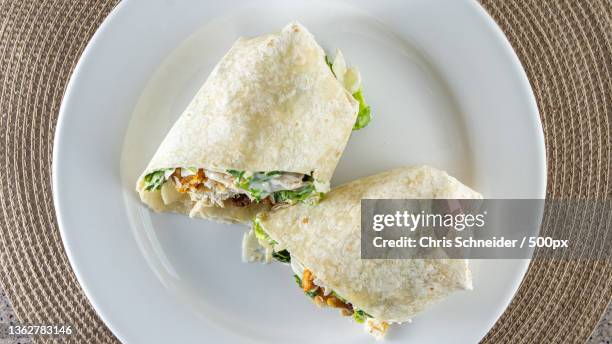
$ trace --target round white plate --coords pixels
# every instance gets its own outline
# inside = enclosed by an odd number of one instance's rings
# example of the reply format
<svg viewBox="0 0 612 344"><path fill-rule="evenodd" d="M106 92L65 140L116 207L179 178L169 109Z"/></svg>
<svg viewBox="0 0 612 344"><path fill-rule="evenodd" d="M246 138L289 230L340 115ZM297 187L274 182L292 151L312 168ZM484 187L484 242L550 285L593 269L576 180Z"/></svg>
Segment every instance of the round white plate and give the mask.
<svg viewBox="0 0 612 344"><path fill-rule="evenodd" d="M123 343L170 343L303 342L362 343L374 341L356 324L339 316L336 311L319 309L296 287L288 267L279 264L251 265L240 262L241 237L245 228L237 225L223 225L172 214L154 214L141 204L133 190L137 178L170 127L216 63L240 35L252 36L277 30L294 19L305 25L329 52L340 47L349 63L358 67L363 75L365 97L372 106L373 121L367 128L352 134L333 181L333 185L407 164L429 164L447 171L489 198L543 198L545 190L545 158L543 136L535 101L521 65L501 31L475 1L442 1L222 1L130 0L122 2L109 16L89 44L72 77L61 109L54 150L54 179L55 203L65 248L82 287L103 320ZM388 334L388 342L474 343L484 336L514 295L528 263L524 260L486 260L473 262L474 291L458 293L416 317L412 323L393 327Z"/></svg>

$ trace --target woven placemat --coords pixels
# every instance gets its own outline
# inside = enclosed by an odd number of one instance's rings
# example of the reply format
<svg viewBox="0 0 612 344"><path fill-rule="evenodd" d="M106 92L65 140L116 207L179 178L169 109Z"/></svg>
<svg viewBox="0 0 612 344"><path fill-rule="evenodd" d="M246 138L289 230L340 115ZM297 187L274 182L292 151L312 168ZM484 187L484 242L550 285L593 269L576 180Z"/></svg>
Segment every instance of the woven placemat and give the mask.
<svg viewBox="0 0 612 344"><path fill-rule="evenodd" d="M51 166L54 131L61 99L71 73L88 41L117 1L52 1L40 0L18 1L0 0L0 283L11 299L16 313L22 322L40 324L58 323L73 324L78 333L60 341L68 343L115 343L116 339L100 320L79 287L65 255L57 227L51 193ZM483 5L505 32L523 64L535 93L545 133L548 164L547 198L580 199L612 199L611 186L612 42L612 4L609 0L595 1L484 0ZM581 343L586 340L612 297L612 266L602 261L533 262L513 302L487 336L483 342L542 343ZM37 342L53 342L40 337Z"/></svg>

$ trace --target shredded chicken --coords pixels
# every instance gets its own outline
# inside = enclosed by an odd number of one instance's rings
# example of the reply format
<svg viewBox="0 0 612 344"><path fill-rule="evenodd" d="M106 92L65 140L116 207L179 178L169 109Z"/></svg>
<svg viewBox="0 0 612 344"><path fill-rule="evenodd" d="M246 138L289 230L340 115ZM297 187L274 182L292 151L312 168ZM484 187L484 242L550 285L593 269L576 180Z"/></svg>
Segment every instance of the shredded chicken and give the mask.
<svg viewBox="0 0 612 344"><path fill-rule="evenodd" d="M172 176L177 186L177 190L182 193L186 193L190 191L195 191L201 188L206 180L207 179L204 173L203 169L199 169L196 174L187 176L186 177L182 177L180 169L176 169ZM202 191L206 191L205 189Z"/></svg>
<svg viewBox="0 0 612 344"><path fill-rule="evenodd" d="M208 177L210 179L227 187L231 187L234 183L234 178L230 175L223 173L216 172L210 171L206 171L206 174Z"/></svg>
<svg viewBox="0 0 612 344"><path fill-rule="evenodd" d="M221 207L225 207L226 203L225 201L242 195L246 196L233 186L232 177L224 178L225 174L206 171L198 168L197 173L184 176L181 172L181 168L177 168L171 177L175 184L177 190L181 193L188 193L192 201L196 202L195 209L216 205ZM237 206L247 206L241 197L236 201L231 201L232 205Z"/></svg>
<svg viewBox="0 0 612 344"><path fill-rule="evenodd" d="M302 275L301 286L304 292L311 294L315 294L313 300L316 305L320 307L324 307L326 306L334 308L340 309L340 313L345 316L351 316L354 311L352 305L341 300L333 294L324 292L323 288L317 286L314 282L314 277L311 271L305 268Z"/></svg>

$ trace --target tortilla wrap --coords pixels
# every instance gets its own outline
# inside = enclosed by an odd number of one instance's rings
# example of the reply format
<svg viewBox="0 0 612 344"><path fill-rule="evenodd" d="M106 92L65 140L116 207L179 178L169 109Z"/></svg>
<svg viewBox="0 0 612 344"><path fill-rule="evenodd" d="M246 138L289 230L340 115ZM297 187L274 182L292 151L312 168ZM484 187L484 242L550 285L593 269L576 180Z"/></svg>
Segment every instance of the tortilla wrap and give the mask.
<svg viewBox="0 0 612 344"><path fill-rule="evenodd" d="M228 170L253 171L283 171L311 175L317 183L317 191L328 191L330 179L349 138L359 110L359 103L334 76L325 60L325 53L305 27L292 22L278 33L268 34L249 39L239 38L218 64L164 139L136 184L141 200L157 211L175 211L201 217L233 222L248 220L266 205L256 204L241 208L204 207L193 213L193 202L186 197L177 197L178 201L167 205L161 198L161 190L145 191L143 178L155 170L178 167L204 168L211 171L224 173Z"/></svg>
<svg viewBox="0 0 612 344"><path fill-rule="evenodd" d="M363 310L379 320L391 322L399 322L408 320L431 304L445 297L454 291L473 288L467 259L360 259L360 199L405 199L426 198L480 199L480 195L444 172L430 167L423 166L399 168L355 181L332 189L317 206L299 205L260 215L258 221L269 236L290 253L292 262L296 259L328 288L339 294L356 308Z"/></svg>

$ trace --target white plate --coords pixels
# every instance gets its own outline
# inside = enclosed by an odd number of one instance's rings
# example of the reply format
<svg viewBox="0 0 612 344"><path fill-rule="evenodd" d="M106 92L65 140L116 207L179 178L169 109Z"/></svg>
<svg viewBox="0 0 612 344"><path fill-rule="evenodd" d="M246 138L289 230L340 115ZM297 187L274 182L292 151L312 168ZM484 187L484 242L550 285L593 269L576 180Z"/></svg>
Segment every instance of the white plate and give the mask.
<svg viewBox="0 0 612 344"><path fill-rule="evenodd" d="M406 164L429 164L446 170L489 198L506 197L544 198L545 187L545 157L542 131L534 98L519 62L500 30L475 1L294 1L124 1L109 16L89 44L72 77L61 110L54 150L54 179L55 203L65 248L82 287L103 320L123 343L280 342L307 342L360 343L373 342L358 326L330 310L319 310L296 287L287 267L280 265L249 265L240 263L240 245L243 228L168 214L154 214L141 205L132 187L161 140L203 80L235 39L242 35L251 36L273 31L295 18L309 28L328 51L341 47L349 63L358 66L363 75L365 95L372 107L374 119L368 128L353 134L332 183L336 184ZM484 335L507 306L526 270L526 260L487 260L473 262L475 291L459 293L415 318L413 323L391 328L389 342L401 341L474 343Z"/></svg>

